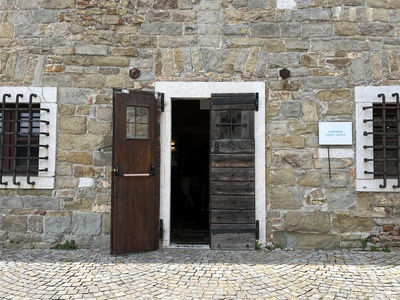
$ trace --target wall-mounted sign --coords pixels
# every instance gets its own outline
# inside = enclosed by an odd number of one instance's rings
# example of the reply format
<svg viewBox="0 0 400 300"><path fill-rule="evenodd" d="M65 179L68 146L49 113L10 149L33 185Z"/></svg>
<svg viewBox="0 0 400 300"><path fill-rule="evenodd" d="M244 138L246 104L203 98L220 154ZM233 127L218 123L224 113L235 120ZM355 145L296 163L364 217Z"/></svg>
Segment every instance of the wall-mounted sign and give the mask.
<svg viewBox="0 0 400 300"><path fill-rule="evenodd" d="M352 122L319 122L319 145L352 145Z"/></svg>

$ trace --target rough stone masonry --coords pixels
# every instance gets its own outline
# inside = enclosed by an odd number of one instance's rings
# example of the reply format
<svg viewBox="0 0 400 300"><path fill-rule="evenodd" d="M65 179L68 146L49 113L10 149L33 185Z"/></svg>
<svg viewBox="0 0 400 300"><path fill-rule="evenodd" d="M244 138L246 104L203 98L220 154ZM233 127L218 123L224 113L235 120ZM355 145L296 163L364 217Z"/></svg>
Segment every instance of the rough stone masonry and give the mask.
<svg viewBox="0 0 400 300"><path fill-rule="evenodd" d="M97 149L110 144L112 139L112 88L153 90L154 81L264 81L268 97L266 105L267 157L267 237L268 243L290 248L359 248L362 240L372 236L379 246L399 244L400 193L360 193L355 191L355 147L349 147L331 159L332 175L329 179L326 151L318 146L318 121L355 121L354 87L361 85L397 85L400 78L399 59L400 2L395 0L109 0L0 0L0 86L52 86L58 88L58 112L56 182L54 190L0 189L0 241L3 247L44 247L73 238L80 247L109 247L110 225L111 149ZM134 80L127 75L132 66L141 69L141 76ZM278 76L281 68L290 69L291 76L284 80Z"/></svg>

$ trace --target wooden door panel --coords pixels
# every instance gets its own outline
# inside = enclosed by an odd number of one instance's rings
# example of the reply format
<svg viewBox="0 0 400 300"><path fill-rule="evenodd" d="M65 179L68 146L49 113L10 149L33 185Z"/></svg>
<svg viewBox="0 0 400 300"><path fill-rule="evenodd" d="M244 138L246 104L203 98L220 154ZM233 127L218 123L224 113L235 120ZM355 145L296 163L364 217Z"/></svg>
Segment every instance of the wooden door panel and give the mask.
<svg viewBox="0 0 400 300"><path fill-rule="evenodd" d="M216 140L211 144L211 148L213 152L217 152L223 154L232 154L239 153L241 154L245 153L250 154L254 154L254 140L252 139L248 139L236 141L227 140L223 140L215 138Z"/></svg>
<svg viewBox="0 0 400 300"><path fill-rule="evenodd" d="M226 209L228 206L230 209L243 210L253 210L255 209L255 205L254 196L243 196L237 195L233 196L225 195L219 196L221 195L214 195L213 200L213 209Z"/></svg>
<svg viewBox="0 0 400 300"><path fill-rule="evenodd" d="M214 209L211 214L211 222L214 224L251 224L254 222L255 214L254 210L246 210L242 209L238 210L218 210Z"/></svg>
<svg viewBox="0 0 400 300"><path fill-rule="evenodd" d="M255 208L255 152L254 129L254 96L248 95L213 95L211 102L210 134L211 140L210 169L210 215L211 249L255 249L256 233Z"/></svg>
<svg viewBox="0 0 400 300"><path fill-rule="evenodd" d="M254 168L215 168L213 171L210 179L214 181L254 181L255 177L255 173Z"/></svg>
<svg viewBox="0 0 400 300"><path fill-rule="evenodd" d="M157 114L158 112L156 99L152 93L132 92L124 93L116 91L114 95L113 126L113 164L114 168L112 186L112 221L111 246L113 254L154 250L158 248L159 200L157 184L159 180L158 170L159 161L157 157L159 153L158 138L159 131Z"/></svg>
<svg viewBox="0 0 400 300"><path fill-rule="evenodd" d="M255 193L255 186L254 182L240 182L228 181L230 182L224 181L216 181L214 182L213 182L210 188L210 193L213 195L254 195Z"/></svg>
<svg viewBox="0 0 400 300"><path fill-rule="evenodd" d="M237 250L254 250L256 239L254 232L254 224L241 224L240 229L232 228L232 224L213 224L211 227L211 248L214 249Z"/></svg>
<svg viewBox="0 0 400 300"><path fill-rule="evenodd" d="M250 154L212 154L211 157L211 167L217 167L221 168L223 167L230 168L228 167L245 168L254 168L255 163L254 160L254 155Z"/></svg>

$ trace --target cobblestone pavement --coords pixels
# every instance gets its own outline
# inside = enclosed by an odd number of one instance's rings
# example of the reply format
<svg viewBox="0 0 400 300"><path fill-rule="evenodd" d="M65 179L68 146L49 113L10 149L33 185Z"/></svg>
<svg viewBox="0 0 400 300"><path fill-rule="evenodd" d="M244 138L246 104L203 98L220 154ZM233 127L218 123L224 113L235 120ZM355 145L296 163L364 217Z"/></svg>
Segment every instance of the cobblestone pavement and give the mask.
<svg viewBox="0 0 400 300"><path fill-rule="evenodd" d="M0 299L235 299L400 299L400 252L314 251L266 251L254 252L216 251L200 249L172 249L120 256L116 256L88 250L63 251L33 249L35 250L0 250Z"/></svg>

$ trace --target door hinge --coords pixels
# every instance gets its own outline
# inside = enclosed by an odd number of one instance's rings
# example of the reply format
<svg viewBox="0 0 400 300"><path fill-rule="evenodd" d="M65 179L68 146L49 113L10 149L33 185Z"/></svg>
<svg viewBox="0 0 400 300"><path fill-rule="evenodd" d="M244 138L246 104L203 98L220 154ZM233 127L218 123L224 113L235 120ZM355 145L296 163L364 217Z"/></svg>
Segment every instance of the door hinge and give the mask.
<svg viewBox="0 0 400 300"><path fill-rule="evenodd" d="M161 112L164 112L165 102L164 97L164 93L158 93L158 99L160 102L160 104Z"/></svg>
<svg viewBox="0 0 400 300"><path fill-rule="evenodd" d="M255 230L256 240L260 239L259 238L259 220L256 220L256 232Z"/></svg>
<svg viewBox="0 0 400 300"><path fill-rule="evenodd" d="M259 109L259 93L255 93L255 111L258 111Z"/></svg>
<svg viewBox="0 0 400 300"><path fill-rule="evenodd" d="M160 219L160 223L159 234L159 238L162 239L163 239L164 228L163 227L163 219Z"/></svg>

